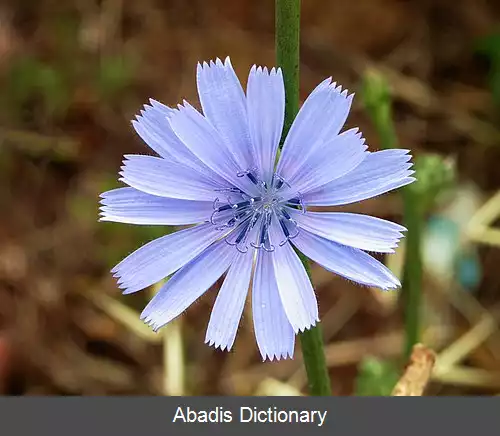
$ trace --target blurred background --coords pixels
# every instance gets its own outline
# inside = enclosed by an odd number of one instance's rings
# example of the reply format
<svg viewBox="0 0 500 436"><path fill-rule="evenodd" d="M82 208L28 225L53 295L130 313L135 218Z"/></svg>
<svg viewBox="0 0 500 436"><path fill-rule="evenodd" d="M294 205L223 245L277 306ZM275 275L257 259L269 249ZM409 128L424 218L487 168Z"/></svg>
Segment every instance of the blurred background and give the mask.
<svg viewBox="0 0 500 436"><path fill-rule="evenodd" d="M269 0L144 0L140 2L121 0L2 0L0 10L0 393L8 395L216 395L301 395L307 391L298 346L295 360L262 364L256 345L248 305L232 353L219 352L202 343L216 291L211 290L179 319L155 335L137 319L154 289L122 298L109 270L122 258L146 242L173 229L98 222L98 194L118 186L117 175L123 153L150 153L131 128L130 121L150 96L172 106L184 98L196 104L195 63L229 55L243 84L252 63L274 66L274 2ZM390 84L395 125L401 147L424 159L420 176L433 198L426 204L422 243L424 270L421 334L423 342L438 352L438 359L428 391L433 395L491 395L500 394L500 231L494 228L500 217L499 174L500 138L500 3L490 0L303 0L301 47L301 98L305 98L318 82L329 76L358 95L347 126L360 126L372 151L382 147L377 132L363 104L363 86L367 71L380 73ZM389 393L399 375L404 346L403 318L399 293L359 287L313 265L313 278L319 302L334 395L380 395ZM403 203L398 191L342 209L402 222ZM405 244L384 261L400 276Z"/></svg>

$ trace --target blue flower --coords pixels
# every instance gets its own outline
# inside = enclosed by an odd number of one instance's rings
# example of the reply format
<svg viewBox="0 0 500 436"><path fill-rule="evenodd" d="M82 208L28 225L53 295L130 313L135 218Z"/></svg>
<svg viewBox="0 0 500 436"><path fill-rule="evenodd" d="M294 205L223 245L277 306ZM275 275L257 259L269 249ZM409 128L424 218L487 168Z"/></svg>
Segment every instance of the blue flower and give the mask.
<svg viewBox="0 0 500 436"><path fill-rule="evenodd" d="M228 58L197 66L197 84L203 115L185 101L174 110L152 99L133 123L136 133L160 156L126 155L119 179L129 186L102 193L101 220L134 224L195 225L152 241L132 253L112 270L125 294L136 292L172 275L143 311L141 318L157 330L178 316L209 289L223 274L227 273L213 308L206 335L205 343L229 350L233 345L252 277L252 306L255 335L263 360L293 357L295 334L310 328L318 322L318 306L311 282L293 246L326 269L360 284L388 289L400 286L398 279L382 264L364 251L391 253L401 238L404 227L378 218L350 213L309 211L310 206L340 206L373 197L413 182L409 151L399 149L369 152L357 128L341 132L354 98L329 78L318 85L304 103L285 140L279 160L275 165L284 119L285 94L281 69L253 67L249 74L246 96Z"/></svg>

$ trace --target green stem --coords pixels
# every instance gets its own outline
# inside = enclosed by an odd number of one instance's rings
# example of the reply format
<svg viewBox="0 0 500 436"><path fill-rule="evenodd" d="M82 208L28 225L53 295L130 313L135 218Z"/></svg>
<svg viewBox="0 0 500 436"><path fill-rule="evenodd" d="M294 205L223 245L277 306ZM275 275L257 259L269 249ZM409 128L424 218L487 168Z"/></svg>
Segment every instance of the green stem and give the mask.
<svg viewBox="0 0 500 436"><path fill-rule="evenodd" d="M322 331L321 327L318 323L315 327L305 331L299 335L305 368L307 374L310 393L315 396L327 396L331 395L331 384L325 358ZM310 279L312 279L308 258L298 251L299 257L303 264Z"/></svg>
<svg viewBox="0 0 500 436"><path fill-rule="evenodd" d="M300 21L300 0L276 0L276 51L277 65L282 69L284 81L286 98L285 109L285 119L282 139L285 138L298 111L299 105L299 43ZM318 325L299 334L301 343L304 362L308 379L310 394L317 396L326 396L331 395L330 381L325 359L321 328ZM299 255L309 276L310 278L310 270L306 256Z"/></svg>
<svg viewBox="0 0 500 436"><path fill-rule="evenodd" d="M405 338L405 357L409 358L414 345L419 342L420 332L421 291L422 283L421 239L424 216L418 191L411 185L402 189L402 193L404 208L403 221L407 229L405 257L404 261L402 287L402 296L404 308ZM368 73L365 78L363 96L365 105L379 136L382 148L387 149L399 147L398 141L393 121L391 101L388 86L382 76L375 73Z"/></svg>
<svg viewBox="0 0 500 436"><path fill-rule="evenodd" d="M300 0L276 0L276 9L275 13L276 17L276 58L277 64L282 70L284 78L285 94L285 119L282 138L285 138L295 117L298 112L299 106L299 53L300 31Z"/></svg>
<svg viewBox="0 0 500 436"><path fill-rule="evenodd" d="M421 236L424 217L420 205L420 201L410 187L403 188L404 216L404 223L408 230L406 241L406 253L404 262L403 281L403 302L405 309L405 357L409 358L412 352L413 346L420 341L420 326L421 294L422 271L421 248Z"/></svg>

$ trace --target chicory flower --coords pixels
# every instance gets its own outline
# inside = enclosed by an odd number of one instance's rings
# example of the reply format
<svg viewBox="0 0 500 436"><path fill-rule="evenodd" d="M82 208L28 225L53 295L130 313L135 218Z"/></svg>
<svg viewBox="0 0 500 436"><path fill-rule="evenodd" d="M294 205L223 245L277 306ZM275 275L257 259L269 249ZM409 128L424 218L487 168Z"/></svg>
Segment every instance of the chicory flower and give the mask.
<svg viewBox="0 0 500 436"><path fill-rule="evenodd" d="M172 275L143 311L141 318L156 330L177 317L210 288L221 276L226 275L211 314L205 341L223 350L232 348L250 285L254 328L258 346L264 360L293 357L295 335L318 323L318 303L309 278L293 246L326 269L357 283L386 290L400 286L398 279L382 264L365 252L392 253L406 229L398 224L366 215L338 212L312 212L310 206L340 206L373 197L413 182L409 151L399 149L369 152L358 128L341 132L354 98L329 78L318 85L303 104L285 140L278 161L277 157L284 119L285 94L281 69L252 67L245 93L228 59L197 65L197 85L203 114L186 102L174 109L152 99L133 123L136 132L158 156L126 155L119 179L129 186L102 193L101 220L133 224L162 225L193 225L148 243L128 256L112 270L125 294L136 292Z"/></svg>

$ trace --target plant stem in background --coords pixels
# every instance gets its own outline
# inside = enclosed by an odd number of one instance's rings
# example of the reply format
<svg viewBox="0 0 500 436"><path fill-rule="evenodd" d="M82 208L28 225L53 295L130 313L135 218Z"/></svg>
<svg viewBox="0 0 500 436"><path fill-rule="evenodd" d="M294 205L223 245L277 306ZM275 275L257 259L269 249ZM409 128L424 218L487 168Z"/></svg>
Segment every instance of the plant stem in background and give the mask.
<svg viewBox="0 0 500 436"><path fill-rule="evenodd" d="M424 213L417 187L418 182L402 189L404 207L403 222L407 229L406 244L402 283L405 324L405 358L409 358L414 345L419 342L420 332L421 291L422 283L421 239L424 219ZM375 72L368 72L365 76L362 96L368 113L371 118L379 136L382 148L386 149L399 147L392 117L391 99L388 85L383 77Z"/></svg>
<svg viewBox="0 0 500 436"><path fill-rule="evenodd" d="M176 319L160 332L162 336L163 348L163 380L162 393L166 396L179 396L186 395L185 378L184 346L183 341L181 319ZM154 297L161 288L166 283L165 279L151 288L151 297Z"/></svg>
<svg viewBox="0 0 500 436"><path fill-rule="evenodd" d="M410 358L413 348L413 346L420 342L420 332L421 328L420 323L422 275L421 239L424 221L424 215L417 195L414 194L410 187L403 188L404 218L403 222L408 230L406 238L406 251L404 263L403 278L402 284L403 290L403 301L405 308L405 345L404 354L406 358Z"/></svg>
<svg viewBox="0 0 500 436"><path fill-rule="evenodd" d="M285 138L298 111L299 105L299 46L300 24L300 0L276 0L276 53L277 65L282 68L286 96L284 129L282 138ZM310 394L317 396L327 396L331 394L330 382L325 359L322 332L320 326L315 326L299 335L301 343L304 362L308 379ZM307 258L300 255L301 260L310 278L310 270Z"/></svg>

